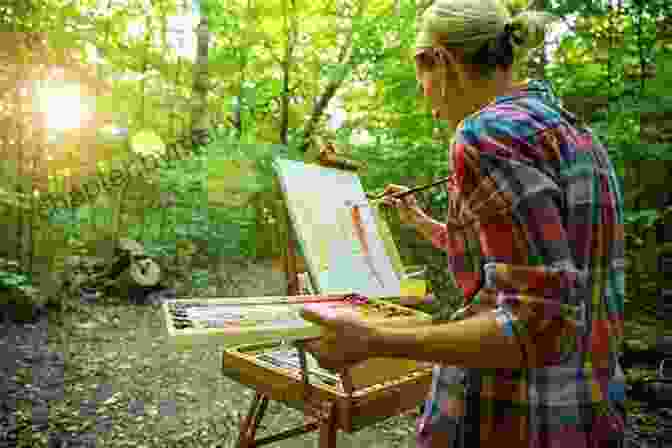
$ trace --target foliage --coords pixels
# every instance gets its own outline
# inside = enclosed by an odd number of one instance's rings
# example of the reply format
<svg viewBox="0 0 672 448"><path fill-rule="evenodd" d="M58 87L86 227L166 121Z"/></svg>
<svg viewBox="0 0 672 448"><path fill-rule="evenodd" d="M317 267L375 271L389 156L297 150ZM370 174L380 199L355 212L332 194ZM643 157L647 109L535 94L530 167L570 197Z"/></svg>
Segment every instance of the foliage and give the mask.
<svg viewBox="0 0 672 448"><path fill-rule="evenodd" d="M30 321L34 319L45 301L40 295L40 291L32 285L31 272L25 272L17 261L0 258L0 319L8 318L16 322Z"/></svg>
<svg viewBox="0 0 672 448"><path fill-rule="evenodd" d="M307 135L305 125L330 80L346 76L334 95L342 98L347 115L340 130L329 129L322 115L314 132L334 141L350 156L367 164L362 180L366 190L378 190L388 183L417 183L448 174L447 147L450 135L444 124L431 119L426 102L418 96L411 49L415 35L415 2L352 1L314 3L273 1L258 5L240 1L200 3L207 16L212 39L208 64L210 92L207 99L215 138L204 153L162 169L154 176L134 182L122 196L111 193L99 203L73 210L54 210L48 222L64 240L87 240L111 227L165 253L173 253L176 240L198 241L211 258L254 254L258 218L245 197L274 194L272 161L276 156L302 160L302 145ZM184 132L190 122L194 61L176 51L166 34L173 15L181 13L181 2L173 0L114 2L102 5L91 0L76 5L58 0L34 0L13 11L5 22L33 30L39 23L50 35L47 47L52 68L76 60L104 81L107 95L96 95L96 109L109 123L128 128L128 138L150 129L167 141ZM654 133L647 117L664 115L671 110L669 36L661 31L661 18L670 17L670 5L661 0L642 2L623 1L620 9L598 1L563 0L543 3L563 20L577 14L577 22L561 37L555 58L545 68L560 97L592 98L600 94L608 99L587 120L606 144L620 176L625 176L627 161L648 158L669 160L670 138L664 129ZM81 146L53 147L66 156L43 163L75 185L86 168L72 162L84 159ZM87 144L88 154L96 154L103 165L130 158L129 143L121 140L107 141L98 133L97 141ZM98 47L105 61L94 65L81 57L89 44ZM282 101L285 94L290 96L287 112L288 145L280 145L283 123ZM352 32L351 55L340 62L337 55ZM440 212L444 197L439 194L428 197L428 206ZM640 220L654 212L628 210L628 219ZM45 10L59 10L49 28ZM239 197L236 207L219 206L234 197ZM133 36L128 29L143 26L145 30ZM13 208L22 201L8 199L2 201ZM369 142L358 140L361 133L369 134ZM654 65L656 75L646 77ZM355 13L363 5L363 15Z"/></svg>
<svg viewBox="0 0 672 448"><path fill-rule="evenodd" d="M601 141L606 144L622 185L631 162L639 160L670 160L672 138L658 118L670 113L672 104L669 100L672 72L666 68L670 65L669 35L666 39L658 33L663 18L670 19L670 2L653 1L649 2L621 2L622 9L608 8L598 2L585 2L581 9L584 14L577 23L575 34L566 36L559 44L560 57L548 66L548 74L553 81L560 96L591 97L597 93L607 100L604 107L597 109L588 120ZM654 209L625 209L625 219L628 229L637 229L637 235L627 233L629 241L641 240L641 226L652 226L661 216L661 211ZM555 10L560 13L568 13L576 4L572 2L564 3ZM655 76L646 76L651 66L655 67ZM628 246L630 251L639 246Z"/></svg>
<svg viewBox="0 0 672 448"><path fill-rule="evenodd" d="M644 210L627 210L625 213L624 220L626 225L631 224L640 224L645 226L649 226L653 225L656 221L660 219L661 214L658 210L654 209L646 209Z"/></svg>
<svg viewBox="0 0 672 448"><path fill-rule="evenodd" d="M198 270L193 270L191 279L192 283L192 287L196 290L202 290L208 287L209 281L209 271L205 270L201 270L197 269Z"/></svg>
<svg viewBox="0 0 672 448"><path fill-rule="evenodd" d="M31 282L29 276L19 270L19 264L17 261L0 259L0 289L6 290L7 289L18 289L25 286L30 286Z"/></svg>

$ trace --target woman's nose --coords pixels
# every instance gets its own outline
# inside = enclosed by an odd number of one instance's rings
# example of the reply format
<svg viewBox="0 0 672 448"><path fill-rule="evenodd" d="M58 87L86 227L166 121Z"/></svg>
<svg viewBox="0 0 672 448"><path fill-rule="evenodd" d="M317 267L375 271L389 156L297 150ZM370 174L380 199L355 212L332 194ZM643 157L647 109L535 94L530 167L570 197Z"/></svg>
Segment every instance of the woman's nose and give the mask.
<svg viewBox="0 0 672 448"><path fill-rule="evenodd" d="M432 79L425 79L423 82L423 86L424 92L426 96L431 96L432 92L433 84Z"/></svg>

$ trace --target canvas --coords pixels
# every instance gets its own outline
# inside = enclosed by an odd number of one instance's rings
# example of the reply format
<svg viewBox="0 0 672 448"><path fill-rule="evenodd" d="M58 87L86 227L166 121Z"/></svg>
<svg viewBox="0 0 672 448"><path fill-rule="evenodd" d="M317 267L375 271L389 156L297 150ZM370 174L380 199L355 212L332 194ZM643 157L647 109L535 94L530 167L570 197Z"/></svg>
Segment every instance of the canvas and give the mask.
<svg viewBox="0 0 672 448"><path fill-rule="evenodd" d="M316 290L323 294L332 294L353 291L366 296L376 298L401 296L401 261L386 226L377 216L376 211L368 207L359 207L359 217L353 217L352 209L346 202L362 203L367 200L359 178L356 173L283 159L275 159L274 164L285 198L291 219L308 266ZM360 232L355 224L358 219L361 223Z"/></svg>

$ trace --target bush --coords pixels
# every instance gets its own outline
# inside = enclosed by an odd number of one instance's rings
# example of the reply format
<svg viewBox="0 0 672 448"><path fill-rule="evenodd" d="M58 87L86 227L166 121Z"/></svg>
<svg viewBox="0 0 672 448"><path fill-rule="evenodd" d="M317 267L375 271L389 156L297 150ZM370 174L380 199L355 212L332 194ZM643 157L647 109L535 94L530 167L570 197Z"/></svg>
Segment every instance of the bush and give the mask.
<svg viewBox="0 0 672 448"><path fill-rule="evenodd" d="M17 261L0 258L0 318L3 320L11 320L17 322L27 322L32 321L41 313L44 308L44 304L38 289L33 287L29 274L23 273Z"/></svg>

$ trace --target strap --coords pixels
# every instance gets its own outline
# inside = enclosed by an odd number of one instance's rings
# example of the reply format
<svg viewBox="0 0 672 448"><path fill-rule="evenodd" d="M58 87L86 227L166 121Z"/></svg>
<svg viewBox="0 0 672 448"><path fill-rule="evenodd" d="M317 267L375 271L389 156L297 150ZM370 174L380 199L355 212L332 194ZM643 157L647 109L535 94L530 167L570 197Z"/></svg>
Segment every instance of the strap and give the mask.
<svg viewBox="0 0 672 448"><path fill-rule="evenodd" d="M473 448L478 448L480 445L480 425L481 415L480 411L481 395L481 373L480 369L468 369L466 375L466 380L465 414L463 428L462 427L463 435L464 447Z"/></svg>

